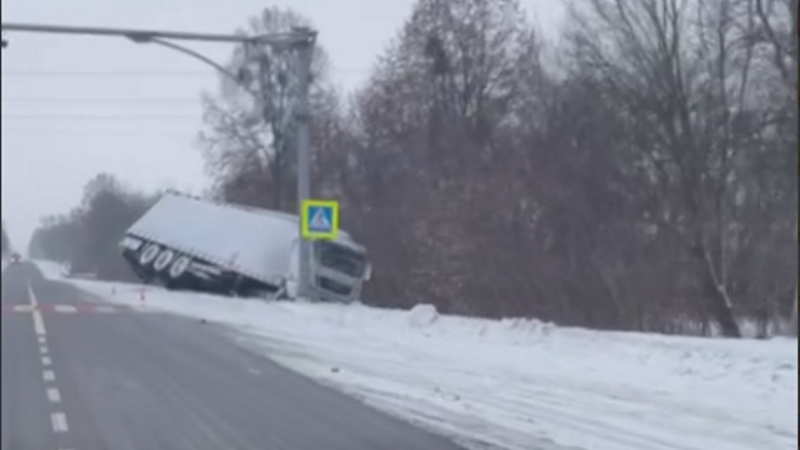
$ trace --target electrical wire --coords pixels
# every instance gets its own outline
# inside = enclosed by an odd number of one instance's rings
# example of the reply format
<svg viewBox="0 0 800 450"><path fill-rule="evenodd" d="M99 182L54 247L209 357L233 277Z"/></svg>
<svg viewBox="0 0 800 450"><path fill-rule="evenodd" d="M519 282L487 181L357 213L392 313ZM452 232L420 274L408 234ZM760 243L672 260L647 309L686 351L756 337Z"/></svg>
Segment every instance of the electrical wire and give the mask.
<svg viewBox="0 0 800 450"><path fill-rule="evenodd" d="M38 104L45 103L67 103L72 104L79 103L83 104L90 103L98 104L117 103L153 103L176 104L201 104L201 99L199 96L195 98L190 98L186 97L180 98L154 97L149 98L145 97L47 97L3 97L1 101L16 104L23 103L34 103Z"/></svg>
<svg viewBox="0 0 800 450"><path fill-rule="evenodd" d="M69 114L8 114L4 113L1 118L4 120L10 119L15 120L50 120L54 119L63 120L139 120L199 120L203 117L200 114L196 115L146 115L148 114L133 115L129 114L125 115L116 115L94 114L90 115L84 114L77 114L75 115Z"/></svg>
<svg viewBox="0 0 800 450"><path fill-rule="evenodd" d="M187 139L187 134L183 132L177 131L173 128L142 126L139 124L134 128L131 127L110 129L106 127L79 127L63 128L48 126L33 126L29 127L19 126L2 126L2 132L4 137L28 137L32 135L39 137L50 135L79 135L87 137L128 137L149 138L154 136L165 137L180 139ZM190 138L198 133L194 130L190 133Z"/></svg>
<svg viewBox="0 0 800 450"><path fill-rule="evenodd" d="M40 70L18 70L8 69L1 72L2 76L19 77L201 77L216 76L220 74L210 68L206 70L176 71L152 70L131 70L109 71L98 71L90 70L82 71ZM371 73L373 69L366 69L350 67L331 67L330 73Z"/></svg>
<svg viewBox="0 0 800 450"><path fill-rule="evenodd" d="M2 70L2 76L19 77L146 77L206 77L217 74L214 70L201 71L121 71L115 72L105 71L43 71L21 70Z"/></svg>

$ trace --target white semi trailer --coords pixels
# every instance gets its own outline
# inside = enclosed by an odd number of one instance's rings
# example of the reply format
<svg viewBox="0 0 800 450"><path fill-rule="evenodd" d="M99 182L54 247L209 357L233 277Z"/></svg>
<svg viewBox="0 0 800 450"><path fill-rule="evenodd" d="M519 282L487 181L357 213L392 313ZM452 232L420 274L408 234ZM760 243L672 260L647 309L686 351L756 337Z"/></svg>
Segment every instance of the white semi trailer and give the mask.
<svg viewBox="0 0 800 450"><path fill-rule="evenodd" d="M297 216L279 212L214 202L176 193L167 193L127 230L121 244L122 256L143 282L161 284L170 289L180 289L248 296L273 296L279 298L296 298L299 263L299 229ZM314 241L310 269L310 285L323 301L350 302L359 300L364 282L368 281L372 272L365 248L353 240L346 232L340 231L337 241Z"/></svg>

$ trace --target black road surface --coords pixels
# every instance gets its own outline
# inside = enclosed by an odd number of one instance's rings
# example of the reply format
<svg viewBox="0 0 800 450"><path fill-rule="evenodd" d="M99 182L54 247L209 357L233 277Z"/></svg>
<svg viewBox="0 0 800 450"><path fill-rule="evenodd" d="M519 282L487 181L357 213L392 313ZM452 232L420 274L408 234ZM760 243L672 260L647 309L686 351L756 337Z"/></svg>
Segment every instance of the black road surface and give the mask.
<svg viewBox="0 0 800 450"><path fill-rule="evenodd" d="M341 394L322 387L232 343L215 326L167 315L129 311L102 313L54 310L55 305L85 306L91 298L71 285L45 280L36 267L30 264L11 265L2 275L2 450L461 450L452 443L369 408Z"/></svg>

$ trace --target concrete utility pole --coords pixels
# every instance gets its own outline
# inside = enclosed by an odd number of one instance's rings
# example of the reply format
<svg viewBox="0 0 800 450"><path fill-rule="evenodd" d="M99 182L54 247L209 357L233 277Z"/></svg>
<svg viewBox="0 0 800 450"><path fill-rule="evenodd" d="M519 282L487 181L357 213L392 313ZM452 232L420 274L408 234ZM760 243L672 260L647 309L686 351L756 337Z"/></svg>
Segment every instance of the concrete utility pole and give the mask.
<svg viewBox="0 0 800 450"><path fill-rule="evenodd" d="M297 121L297 168L298 218L302 217L302 205L310 198L311 184L311 174L309 126L309 97L310 69L317 32L308 28L294 28L291 32L266 34L257 36L227 35L168 31L111 28L9 23L2 23L2 31L116 37L122 37L139 44L158 44L199 60L232 79L249 92L255 95L240 79L237 75L231 73L221 65L195 51L165 40L174 40L263 45L279 50L293 52L296 60L297 97L295 105L295 117ZM303 238L302 220L298 220L298 236L300 240L300 250L298 296L307 297L314 295L315 290L309 288L310 274L311 242ZM8 41L3 37L2 49L8 48Z"/></svg>
<svg viewBox="0 0 800 450"><path fill-rule="evenodd" d="M790 334L796 336L798 335L798 296L800 296L800 292L798 292L798 288L796 286L795 293L795 299L793 311L790 326Z"/></svg>
<svg viewBox="0 0 800 450"><path fill-rule="evenodd" d="M798 301L800 298L800 279L796 279L796 283L794 295L794 306L791 318L790 326L790 330L789 334L796 336L798 335ZM796 239L800 234L800 222L796 217Z"/></svg>
<svg viewBox="0 0 800 450"><path fill-rule="evenodd" d="M303 237L302 222L304 203L311 198L311 189L310 182L311 178L309 122L309 103L310 69L313 53L313 47L308 46L298 49L298 77L304 81L299 84L299 98L306 99L298 103L297 108L298 131L297 140L297 172L298 184L297 188L298 204L298 214L300 227L299 234L300 242L299 265L299 281L297 297L318 300L315 297L317 290L310 287L310 263L312 256L312 243Z"/></svg>

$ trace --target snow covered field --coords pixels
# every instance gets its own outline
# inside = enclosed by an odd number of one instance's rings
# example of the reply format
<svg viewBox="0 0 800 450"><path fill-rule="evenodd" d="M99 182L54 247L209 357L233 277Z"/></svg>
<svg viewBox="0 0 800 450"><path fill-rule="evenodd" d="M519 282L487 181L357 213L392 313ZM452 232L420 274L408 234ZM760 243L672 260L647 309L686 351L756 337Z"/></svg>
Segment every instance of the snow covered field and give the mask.
<svg viewBox="0 0 800 450"><path fill-rule="evenodd" d="M495 321L439 316L432 307L421 305L411 311L381 310L359 306L270 303L164 291L148 287L144 306L231 325L247 333L236 335L242 345L256 347L290 368L360 398L370 404L450 436L477 449L538 450L785 450L798 448L798 349L796 340L742 341L672 337L560 328L534 321L517 320ZM141 287L82 280L68 281L111 302L140 305ZM59 268L43 262L39 265L49 278L62 279Z"/></svg>

